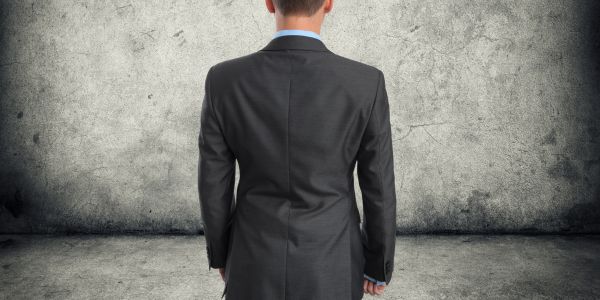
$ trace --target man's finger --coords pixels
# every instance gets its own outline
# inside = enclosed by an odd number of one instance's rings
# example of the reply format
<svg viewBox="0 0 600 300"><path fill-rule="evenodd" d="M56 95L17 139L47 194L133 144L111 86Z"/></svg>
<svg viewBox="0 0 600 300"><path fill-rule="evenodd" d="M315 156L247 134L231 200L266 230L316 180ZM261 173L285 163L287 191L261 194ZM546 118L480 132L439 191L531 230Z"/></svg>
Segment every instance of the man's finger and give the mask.
<svg viewBox="0 0 600 300"><path fill-rule="evenodd" d="M385 285L378 285L380 286L375 286L375 292L378 296L379 295L383 294L385 287Z"/></svg>
<svg viewBox="0 0 600 300"><path fill-rule="evenodd" d="M364 293L368 293L367 287L368 285L368 280L366 279L364 279L363 285L363 289Z"/></svg>
<svg viewBox="0 0 600 300"><path fill-rule="evenodd" d="M224 268L219 268L219 272L223 281L225 281L224 270Z"/></svg>
<svg viewBox="0 0 600 300"><path fill-rule="evenodd" d="M372 282L369 282L368 284L368 288L369 294L374 295L374 285L376 285Z"/></svg>

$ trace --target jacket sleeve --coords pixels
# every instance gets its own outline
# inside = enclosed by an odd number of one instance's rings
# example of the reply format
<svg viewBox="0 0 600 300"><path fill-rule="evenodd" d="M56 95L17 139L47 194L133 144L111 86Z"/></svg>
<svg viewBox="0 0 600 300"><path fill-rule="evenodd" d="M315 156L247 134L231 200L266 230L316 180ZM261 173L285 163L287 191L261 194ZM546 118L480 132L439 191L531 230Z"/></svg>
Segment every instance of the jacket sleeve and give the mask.
<svg viewBox="0 0 600 300"><path fill-rule="evenodd" d="M362 138L357 156L357 174L362 194L363 210L363 225L361 230L365 251L365 268L364 273L368 276L377 280L389 283L391 279L394 263L396 220L396 202L394 168L389 106L383 73L379 71L379 75L376 94L371 109L369 120Z"/></svg>
<svg viewBox="0 0 600 300"><path fill-rule="evenodd" d="M221 268L225 267L228 248L230 224L235 201L234 195L235 173L235 157L226 142L211 99L210 76L211 78L212 67L206 76L204 97L202 102L200 119L199 148L198 183L203 229L205 238L209 263L209 268Z"/></svg>

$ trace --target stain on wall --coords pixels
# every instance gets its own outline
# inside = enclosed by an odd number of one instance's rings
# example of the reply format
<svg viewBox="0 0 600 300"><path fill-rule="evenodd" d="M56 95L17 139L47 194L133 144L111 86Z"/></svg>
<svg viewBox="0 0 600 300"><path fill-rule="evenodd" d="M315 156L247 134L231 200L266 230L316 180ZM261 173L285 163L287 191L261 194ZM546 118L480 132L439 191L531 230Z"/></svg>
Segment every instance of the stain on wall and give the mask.
<svg viewBox="0 0 600 300"><path fill-rule="evenodd" d="M562 1L368 1L350 0L337 2L322 31L323 40L331 51L381 68L385 74L391 109L398 203L398 233L439 232L600 232L600 55L600 4L593 0L568 2ZM209 67L220 61L254 52L266 45L274 31L273 20L260 1L132 1L115 0L70 2L2 1L0 8L0 232L143 232L192 233L202 231L197 188L197 141L204 77ZM360 207L360 188L355 186Z"/></svg>

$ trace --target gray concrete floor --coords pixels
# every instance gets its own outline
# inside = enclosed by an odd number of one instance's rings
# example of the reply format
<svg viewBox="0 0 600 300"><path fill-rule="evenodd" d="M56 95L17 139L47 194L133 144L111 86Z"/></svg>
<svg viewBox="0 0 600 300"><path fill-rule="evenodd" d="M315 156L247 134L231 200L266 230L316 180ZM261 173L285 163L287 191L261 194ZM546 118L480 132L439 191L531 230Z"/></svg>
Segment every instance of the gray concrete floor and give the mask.
<svg viewBox="0 0 600 300"><path fill-rule="evenodd" d="M216 270L208 270L203 236L70 236L0 235L0 299L219 299L223 284ZM365 299L466 299L503 299L526 298L546 299L569 298L587 299L600 298L600 236L524 236L502 235L493 236L475 235L420 235L398 237L394 278L384 295L379 297L365 296Z"/></svg>

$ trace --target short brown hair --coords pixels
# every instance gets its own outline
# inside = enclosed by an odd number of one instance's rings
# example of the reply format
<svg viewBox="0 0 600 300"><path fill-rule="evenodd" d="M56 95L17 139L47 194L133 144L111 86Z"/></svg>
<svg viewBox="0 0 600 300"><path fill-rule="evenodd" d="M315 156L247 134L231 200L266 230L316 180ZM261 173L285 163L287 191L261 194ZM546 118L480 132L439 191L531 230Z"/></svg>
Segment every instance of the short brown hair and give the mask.
<svg viewBox="0 0 600 300"><path fill-rule="evenodd" d="M282 15L304 15L311 16L318 11L318 10L323 4L325 0L273 0L275 6L281 11Z"/></svg>

